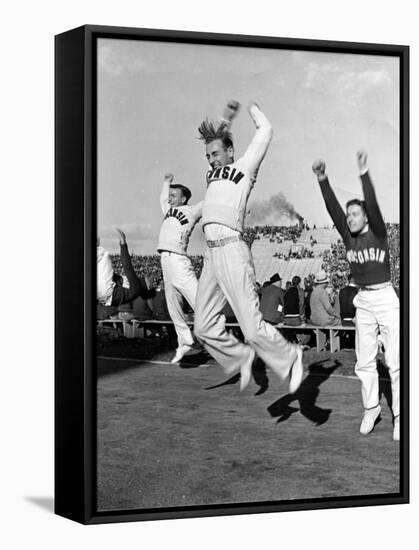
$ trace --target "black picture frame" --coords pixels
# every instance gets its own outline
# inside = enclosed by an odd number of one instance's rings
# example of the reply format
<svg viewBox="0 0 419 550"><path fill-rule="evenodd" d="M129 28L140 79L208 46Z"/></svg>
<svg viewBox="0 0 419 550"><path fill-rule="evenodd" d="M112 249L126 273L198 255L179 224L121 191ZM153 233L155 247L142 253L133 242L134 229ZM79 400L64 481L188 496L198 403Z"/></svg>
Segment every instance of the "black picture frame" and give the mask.
<svg viewBox="0 0 419 550"><path fill-rule="evenodd" d="M86 25L57 35L55 42L55 285L55 513L84 524L88 524L242 514L409 503L409 218L409 46L264 37ZM400 286L401 316L401 395L402 409L400 459L400 489L399 493L359 497L326 498L317 500L303 499L284 502L267 502L229 505L193 506L139 510L117 510L110 512L98 512L96 505L96 425L95 310L96 187L96 47L98 38L110 38L248 47L301 50L393 56L400 60L400 186L401 282Z"/></svg>

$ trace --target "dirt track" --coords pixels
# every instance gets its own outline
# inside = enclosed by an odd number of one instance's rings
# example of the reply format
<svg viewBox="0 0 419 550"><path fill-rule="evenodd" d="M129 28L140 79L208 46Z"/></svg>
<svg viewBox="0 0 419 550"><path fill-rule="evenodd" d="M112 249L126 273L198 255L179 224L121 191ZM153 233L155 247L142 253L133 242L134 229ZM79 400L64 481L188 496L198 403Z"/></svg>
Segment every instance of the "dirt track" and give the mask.
<svg viewBox="0 0 419 550"><path fill-rule="evenodd" d="M328 355L309 352L304 355L306 378L294 399L287 395L287 388L270 372L256 371L256 381L244 393L240 394L237 379L220 386L225 379L221 368L214 364L200 366L200 357L190 359L191 364L180 366L131 360L99 359L98 367L98 509L103 510L289 500L293 499L387 494L399 492L399 445L392 441L392 418L386 399L389 393L389 384L383 380L382 419L370 436L363 437L358 432L361 413L359 381L339 373L348 372L353 364L353 354L346 352L332 356L340 361L338 366Z"/></svg>

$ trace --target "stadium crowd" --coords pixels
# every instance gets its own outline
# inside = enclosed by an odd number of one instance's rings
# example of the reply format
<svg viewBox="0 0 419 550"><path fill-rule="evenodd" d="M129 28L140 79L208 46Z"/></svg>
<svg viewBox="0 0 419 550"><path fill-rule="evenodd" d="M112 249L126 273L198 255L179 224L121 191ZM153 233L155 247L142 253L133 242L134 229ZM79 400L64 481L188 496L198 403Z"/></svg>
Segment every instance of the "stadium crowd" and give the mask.
<svg viewBox="0 0 419 550"><path fill-rule="evenodd" d="M270 225L247 227L244 232L244 239L249 245L251 247L254 241L257 240L268 237L271 243L275 242L279 244L285 241L291 241L295 244L300 237L305 225L297 224L292 226L274 226Z"/></svg>
<svg viewBox="0 0 419 550"><path fill-rule="evenodd" d="M345 247L341 239L323 253L321 270L318 274L311 273L302 280L297 274L283 284L280 274L274 273L269 280L255 283L260 299L260 307L265 320L274 324L281 323L292 326L300 326L304 323L313 321L316 317L331 325L343 322L341 315L349 315L340 311L341 290L350 287L349 272ZM133 307L125 306L111 310L108 314L122 318L147 318L170 319L165 302L163 284L160 256L156 255L132 255L131 260L136 274L146 280L148 288L157 288L156 297L146 300L138 296ZM301 234L301 229L295 226L291 227L258 226L246 229L245 238L249 245L256 239L263 237L278 239L292 240ZM398 293L400 277L400 232L398 224L387 224L392 282ZM201 275L203 263L203 255L190 256L197 278ZM111 258L114 272L123 276L123 270L119 254L112 254ZM224 313L228 321L235 322L234 314L227 303ZM293 335L304 343L304 334ZM275 257L289 259L290 255L279 255ZM189 315L193 315L189 307ZM185 302L185 312L188 308ZM315 306L316 312L312 311Z"/></svg>
<svg viewBox="0 0 419 550"><path fill-rule="evenodd" d="M138 276L141 276L145 278L149 287L155 287L161 282L162 278L161 260L159 254L149 255L137 255L133 254L131 258L134 269ZM200 276L203 264L203 256L199 255L190 256L197 279ZM119 254L111 254L112 265L115 272L123 275L123 270Z"/></svg>
<svg viewBox="0 0 419 550"><path fill-rule="evenodd" d="M291 247L287 253L281 252L277 252L273 254L273 257L287 261L291 259L297 259L314 258L315 256L313 250L308 249L302 246L301 250L293 251Z"/></svg>

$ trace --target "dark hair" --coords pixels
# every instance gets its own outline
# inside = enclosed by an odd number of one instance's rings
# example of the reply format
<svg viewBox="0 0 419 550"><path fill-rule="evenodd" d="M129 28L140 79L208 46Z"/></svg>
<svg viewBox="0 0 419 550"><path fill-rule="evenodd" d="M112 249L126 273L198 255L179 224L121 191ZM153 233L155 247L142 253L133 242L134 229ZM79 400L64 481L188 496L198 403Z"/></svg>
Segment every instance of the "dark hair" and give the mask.
<svg viewBox="0 0 419 550"><path fill-rule="evenodd" d="M180 189L183 195L186 199L185 203L184 204L186 205L191 197L192 193L191 192L187 187L180 184L172 184L171 183L170 188L175 189Z"/></svg>
<svg viewBox="0 0 419 550"><path fill-rule="evenodd" d="M113 281L116 285L118 285L122 286L123 282L123 277L119 274L115 272L114 272L112 277Z"/></svg>
<svg viewBox="0 0 419 550"><path fill-rule="evenodd" d="M361 207L365 215L367 214L365 205L365 201L356 198L349 200L346 204L346 209L347 211L349 207L353 205L357 205Z"/></svg>
<svg viewBox="0 0 419 550"><path fill-rule="evenodd" d="M219 123L215 123L207 119L202 122L198 129L199 135L198 139L202 141L207 145L213 141L219 139L221 140L225 149L233 146L233 141L231 132L229 131L229 127L227 123L223 122Z"/></svg>
<svg viewBox="0 0 419 550"><path fill-rule="evenodd" d="M297 286L301 282L301 278L298 276L294 276L292 279L292 285Z"/></svg>

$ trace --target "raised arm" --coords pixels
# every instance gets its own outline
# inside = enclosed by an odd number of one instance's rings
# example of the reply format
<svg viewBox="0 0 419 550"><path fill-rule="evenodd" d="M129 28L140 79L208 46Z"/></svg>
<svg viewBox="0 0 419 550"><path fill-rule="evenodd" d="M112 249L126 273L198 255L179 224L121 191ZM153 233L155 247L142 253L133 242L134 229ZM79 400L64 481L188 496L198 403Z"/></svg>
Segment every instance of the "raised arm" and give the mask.
<svg viewBox="0 0 419 550"><path fill-rule="evenodd" d="M164 179L160 196L160 204L163 214L166 214L170 207L169 202L169 196L170 184L173 182L174 178L173 174L168 173L164 177Z"/></svg>
<svg viewBox="0 0 419 550"><path fill-rule="evenodd" d="M316 160L313 165L312 168L317 177L324 200L327 209L338 231L342 237L349 232L346 221L346 216L331 187L325 171L326 166L324 160Z"/></svg>
<svg viewBox="0 0 419 550"><path fill-rule="evenodd" d="M249 106L248 110L256 128L255 136L244 154L243 159L247 164L250 171L256 176L260 165L267 151L273 135L273 130L272 125L256 103L252 102Z"/></svg>
<svg viewBox="0 0 419 550"><path fill-rule="evenodd" d="M229 100L226 105L224 109L223 113L220 119L220 122L225 124L230 128L233 120L237 116L240 109L240 104L238 101L234 100Z"/></svg>
<svg viewBox="0 0 419 550"><path fill-rule="evenodd" d="M357 159L362 185L366 211L369 225L373 233L383 238L387 233L385 223L380 210L376 197L375 191L371 180L369 174L367 163L367 152L360 150L357 154Z"/></svg>

